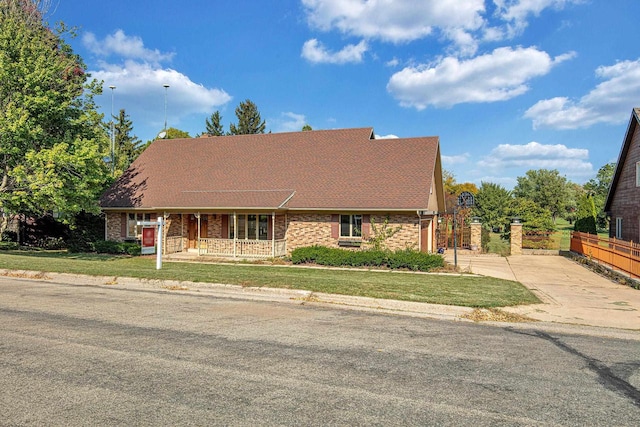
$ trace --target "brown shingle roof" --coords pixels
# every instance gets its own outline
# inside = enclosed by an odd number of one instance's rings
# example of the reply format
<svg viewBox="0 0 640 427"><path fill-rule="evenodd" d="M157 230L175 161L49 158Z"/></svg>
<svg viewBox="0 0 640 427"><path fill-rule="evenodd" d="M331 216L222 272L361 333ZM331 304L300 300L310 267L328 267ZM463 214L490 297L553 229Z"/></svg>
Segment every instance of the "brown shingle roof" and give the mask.
<svg viewBox="0 0 640 427"><path fill-rule="evenodd" d="M222 209L226 208L351 209L373 209L410 210L427 208L435 165L439 156L438 137L387 139L372 139L373 132L371 128L349 129L154 141L101 198L101 207L106 208L173 209L178 208Z"/></svg>

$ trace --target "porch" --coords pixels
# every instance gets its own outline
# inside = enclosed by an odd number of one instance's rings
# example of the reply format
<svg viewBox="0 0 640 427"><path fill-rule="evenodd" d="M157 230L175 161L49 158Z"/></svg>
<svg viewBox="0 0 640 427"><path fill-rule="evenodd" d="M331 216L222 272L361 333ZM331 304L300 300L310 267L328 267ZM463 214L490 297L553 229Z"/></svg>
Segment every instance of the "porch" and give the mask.
<svg viewBox="0 0 640 427"><path fill-rule="evenodd" d="M187 248L187 239L179 236L175 236L166 238L164 253L168 255L181 252L186 252L196 254L199 256L211 256L258 259L282 257L286 255L286 243L285 239L261 240L237 239L211 238L202 238L196 239L195 247Z"/></svg>

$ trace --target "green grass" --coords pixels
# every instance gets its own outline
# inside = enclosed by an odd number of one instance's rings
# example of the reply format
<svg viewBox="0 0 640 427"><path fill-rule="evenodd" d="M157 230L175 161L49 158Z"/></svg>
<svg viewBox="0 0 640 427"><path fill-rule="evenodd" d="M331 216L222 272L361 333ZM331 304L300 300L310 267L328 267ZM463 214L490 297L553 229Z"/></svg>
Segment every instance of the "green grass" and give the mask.
<svg viewBox="0 0 640 427"><path fill-rule="evenodd" d="M0 268L44 272L57 272L116 277L127 277L232 284L246 286L297 289L329 293L440 304L487 308L536 303L540 302L529 290L517 282L488 277L407 273L398 274L387 272L353 271L270 266L246 264L231 265L175 262L164 262L161 270L155 270L155 257L125 257L85 254L69 254L65 252L33 252L7 251L0 253Z"/></svg>

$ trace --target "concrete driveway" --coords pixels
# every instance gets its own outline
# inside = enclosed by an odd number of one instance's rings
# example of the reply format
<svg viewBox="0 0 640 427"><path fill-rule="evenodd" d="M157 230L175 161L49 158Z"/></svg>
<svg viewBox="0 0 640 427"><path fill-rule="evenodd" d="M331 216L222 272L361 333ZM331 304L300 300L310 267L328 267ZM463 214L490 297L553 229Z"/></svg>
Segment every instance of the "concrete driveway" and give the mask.
<svg viewBox="0 0 640 427"><path fill-rule="evenodd" d="M490 254L476 255L459 251L458 256L458 266L464 271L487 276L519 281L537 295L544 303L540 304L505 308L509 312L521 314L542 321L628 329L640 330L640 291L611 281L593 272L579 264L562 256L524 255L505 257ZM446 257L449 262L453 262L453 251L448 251Z"/></svg>

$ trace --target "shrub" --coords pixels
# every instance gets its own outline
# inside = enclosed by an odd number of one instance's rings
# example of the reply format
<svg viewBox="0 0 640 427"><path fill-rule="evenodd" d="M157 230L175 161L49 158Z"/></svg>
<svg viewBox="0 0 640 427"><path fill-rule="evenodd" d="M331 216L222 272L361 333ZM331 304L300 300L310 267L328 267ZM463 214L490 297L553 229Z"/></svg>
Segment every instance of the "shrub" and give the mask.
<svg viewBox="0 0 640 427"><path fill-rule="evenodd" d="M396 252L375 250L354 251L317 246L306 247L298 248L292 251L291 260L293 264L313 263L328 266L365 267L387 267L393 269L407 269L415 271L427 271L444 265L444 260L440 255L428 254L409 249L394 251Z"/></svg>
<svg viewBox="0 0 640 427"><path fill-rule="evenodd" d="M141 248L139 244L127 242L107 241L97 241L93 243L94 248L97 253L113 254L117 254L140 255L141 251Z"/></svg>

